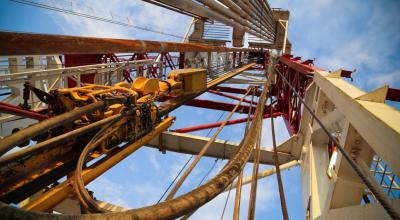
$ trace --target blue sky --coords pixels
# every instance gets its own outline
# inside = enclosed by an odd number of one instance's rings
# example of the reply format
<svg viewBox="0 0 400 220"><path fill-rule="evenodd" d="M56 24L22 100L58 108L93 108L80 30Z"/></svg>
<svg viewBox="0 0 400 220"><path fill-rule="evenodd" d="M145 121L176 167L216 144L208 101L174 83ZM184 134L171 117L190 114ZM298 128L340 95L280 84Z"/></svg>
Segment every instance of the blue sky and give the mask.
<svg viewBox="0 0 400 220"><path fill-rule="evenodd" d="M293 45L293 53L306 59L315 57L317 66L329 70L341 68L352 70L357 68L353 83L365 91L370 91L386 83L393 87L400 88L399 52L400 46L400 1L389 1L357 0L353 1L339 0L303 1L286 0L270 0L271 7L290 9L289 37ZM159 198L189 156L169 152L164 155L153 149L142 148L88 186L97 198L127 207L139 207L157 202ZM17 31L88 36L175 41L175 38L142 31L134 29L31 7L4 0L0 0L0 29ZM93 13L99 16L121 20L179 35L183 35L191 18L139 1L105 0L93 0L85 1L73 0L73 9ZM282 219L281 215L277 185L275 175L260 181L258 187L256 218ZM293 168L282 173L290 219L304 219L299 168ZM177 128L216 121L222 114L218 111L183 107L172 113L178 118L173 128ZM225 192L205 206L198 210L192 219L219 219L227 195ZM196 186L215 161L210 158L204 158L183 186L179 193L187 192ZM243 125L233 125L225 129L217 138L239 142L242 136ZM269 120L264 120L262 146L271 147ZM279 144L289 137L281 120L277 119L277 138ZM232 192L224 219L231 219L234 192ZM247 212L248 196L245 196L241 212L244 220ZM42 0L41 2L53 2L69 7L70 1L63 0L57 1ZM218 161L211 177L223 166L226 161ZM231 101L206 94L201 97L224 101ZM244 188L243 195L249 195L249 186ZM200 131L193 134L206 135L209 131ZM246 166L246 173L250 174L251 166ZM268 169L268 166L261 166L260 170ZM245 117L236 114L235 118Z"/></svg>

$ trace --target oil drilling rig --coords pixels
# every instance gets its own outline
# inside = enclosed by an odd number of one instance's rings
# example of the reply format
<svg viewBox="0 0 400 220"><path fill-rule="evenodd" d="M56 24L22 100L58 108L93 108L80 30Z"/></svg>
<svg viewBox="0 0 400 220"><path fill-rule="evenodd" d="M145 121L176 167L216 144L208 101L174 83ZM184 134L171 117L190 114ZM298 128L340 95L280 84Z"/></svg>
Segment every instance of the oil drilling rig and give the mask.
<svg viewBox="0 0 400 220"><path fill-rule="evenodd" d="M239 219L241 196L242 185L252 184L247 215L249 220L255 218L258 179L276 174L283 218L289 219L280 171L299 165L301 173L302 195L306 219L400 219L400 205L399 196L400 152L400 112L388 105L386 100L400 102L400 90L386 86L365 93L344 78L351 78L352 72L347 70L326 71L315 66L312 59L304 59L291 53L291 43L288 37L289 11L271 8L266 0L145 0L150 4L184 14L193 18L183 42L170 42L10 32L0 32L0 56L7 57L9 68L7 74L0 75L0 86L8 92L1 94L0 185L0 219L188 219L201 207L223 192L235 191L234 219ZM130 209L97 199L84 187L142 147L147 147L193 155L193 159L170 187L164 201L146 207ZM182 105L230 112L224 121L170 130L171 125L181 118L173 112ZM208 181L186 193L177 195L179 189L202 157L223 158L227 161L221 170ZM245 122L244 137L240 143L218 140L217 136L224 127ZM291 137L280 145L276 144L274 122L280 116L284 122ZM269 150L260 146L262 132L272 132L273 147ZM204 92L234 100L230 103L199 98ZM186 133L218 127L210 138ZM244 165L252 164L252 176L243 176ZM263 121L271 124L271 131L261 130ZM273 165L273 169L259 171L260 164ZM231 119L234 113L241 113L245 118Z"/></svg>

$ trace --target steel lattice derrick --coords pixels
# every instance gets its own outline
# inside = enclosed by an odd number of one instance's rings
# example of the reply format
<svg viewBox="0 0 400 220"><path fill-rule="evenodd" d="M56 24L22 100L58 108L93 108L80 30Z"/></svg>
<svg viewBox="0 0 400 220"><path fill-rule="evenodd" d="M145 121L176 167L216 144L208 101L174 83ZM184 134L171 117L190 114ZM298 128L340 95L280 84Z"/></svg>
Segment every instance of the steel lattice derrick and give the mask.
<svg viewBox="0 0 400 220"><path fill-rule="evenodd" d="M44 186L48 186L52 182L60 178L60 175L63 176L69 173L74 166L76 162L77 155L63 154L53 158L58 161L49 161L54 163L59 167L48 167L51 172L47 173L39 178L34 183L34 185L37 184L34 188L32 184L27 184L18 188L23 190L21 192L14 191L8 194L8 198L14 199L14 195L18 194L18 201L22 201L20 200L23 199L23 196L28 196L30 195ZM164 115L176 108L189 101L209 89L213 89L219 84L252 67L255 63L252 63L233 70L225 74L218 75L218 78L214 79L207 84L207 89L195 94L186 95L169 100L163 104L161 110L160 115ZM110 59L114 59L114 63L119 61L116 58L114 53L110 54L106 54L107 50L103 48L107 48L107 40L105 39L99 40L104 44L94 46L92 45L100 42L89 38L84 39L80 39L85 44L93 49L93 52L89 52L90 57L92 54L94 59L90 63L95 63L102 59L107 58L108 57L103 55L108 55ZM209 51L220 50L225 52L228 51L238 51L235 49L231 50L226 48L216 47L212 47L201 45L197 45L201 47L193 48L191 44L179 45L177 47L168 43L160 43L162 49L157 52L162 52L165 50L169 51L163 46L169 47L173 51L198 51L196 50L205 51ZM48 51L64 50L63 54L79 54L79 52L72 50L68 52L68 47L65 51L64 48L60 47L57 45L49 44ZM62 192L54 196L56 197L42 197L42 199L49 199L45 202L48 202L55 198L55 202L67 197L64 196L68 194L68 190ZM143 54L145 53L139 50L148 50L152 51L155 47L154 46L155 44L152 44L153 46L147 47L148 46L134 48L130 51L140 51L135 54ZM29 41L32 43L31 39L24 38L28 40L23 43L16 46L17 49L21 49L20 53L36 53L31 51L32 52L22 52L23 45ZM250 111L255 114L253 118L261 117L261 118L265 116L265 111L261 110L260 109L261 113ZM70 43L75 42L73 41L78 39L76 38L65 37L73 40L68 42ZM135 42L131 42L124 45L125 46L132 46ZM51 206L41 206L43 211ZM33 41L40 41L44 39L34 38ZM244 164L245 162L241 157L239 163ZM262 109L266 108L265 104L260 104L258 105L262 105ZM114 43L119 42L118 40L110 40ZM1 48L8 47L1 44L0 46ZM0 32L0 38L5 36ZM60 38L55 37L62 42L62 37ZM246 156L247 152L241 154ZM82 55L83 59L84 57L89 55ZM13 52L18 53L18 50L16 50ZM247 107L240 106L240 108L245 108ZM22 37L28 37L26 34ZM79 62L84 61L79 59L78 58ZM110 88L108 88L101 88L106 90ZM57 115L56 117L51 120L56 120ZM63 161L62 160L64 158L68 158ZM31 137L29 135L25 138ZM45 38L48 36L42 36ZM142 41L141 43L147 43ZM95 48L96 46L101 48ZM58 162L64 162L61 164ZM12 41L17 39L14 38ZM240 50L243 51L248 51L246 50ZM39 53L44 53L43 51ZM56 53L55 51L51 53ZM43 129L47 127L44 126ZM29 51L29 47L28 50L24 51ZM49 40L48 38L45 40ZM69 52L73 51L73 53ZM101 56L98 54L102 54ZM44 41L41 42L44 43ZM123 49L120 50L123 51ZM262 95L263 94L257 94ZM73 120L73 118L70 119Z"/></svg>
<svg viewBox="0 0 400 220"><path fill-rule="evenodd" d="M280 75L277 75L276 84L273 89L273 93L277 101L275 108L280 112L284 113L284 119L288 130L291 135L298 133L301 116L301 103L291 89L286 84ZM283 73L283 75L295 89L299 93L301 97L304 97L306 88L313 80L312 76L315 69L312 61L308 60L309 61L302 62L297 58L292 59L292 57L288 55L284 55L278 58L277 69Z"/></svg>

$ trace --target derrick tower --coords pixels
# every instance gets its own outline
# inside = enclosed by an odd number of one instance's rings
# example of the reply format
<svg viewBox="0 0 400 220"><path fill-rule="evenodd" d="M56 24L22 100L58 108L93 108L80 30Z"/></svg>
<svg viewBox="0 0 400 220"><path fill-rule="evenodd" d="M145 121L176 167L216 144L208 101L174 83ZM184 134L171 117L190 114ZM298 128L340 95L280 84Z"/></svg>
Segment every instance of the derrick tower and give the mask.
<svg viewBox="0 0 400 220"><path fill-rule="evenodd" d="M1 95L0 186L0 218L6 219L188 219L206 204L222 193L227 193L234 199L233 218L237 219L245 212L248 219L263 218L255 215L257 194L261 190L257 184L260 178L277 178L282 216L288 220L288 212L283 185L292 183L282 181L281 172L295 166L300 166L303 204L306 219L399 219L400 131L400 111L386 104L387 100L399 102L400 90L385 85L371 92L365 92L352 85L346 78L351 78L352 71L342 69L330 71L316 67L313 60L291 54L292 42L288 39L289 11L270 7L266 0L145 0L154 7L160 7L192 17L185 36L177 42L103 38L0 31L0 54L9 67L0 76ZM174 152L191 155L159 201L152 205L131 209L96 198L96 192L88 191L85 186L141 148L154 148L163 153L157 156L162 158L166 152ZM178 191L203 157L214 158L223 161L223 166L216 173L184 193ZM218 122L170 128L192 112L179 111L183 106L217 110L227 113ZM132 24L28 1L22 3L96 20L140 28ZM241 142L217 139L220 132L236 124L243 124ZM283 119L290 137L282 143L277 143L274 120ZM272 147L262 146L261 139L264 133L271 133ZM191 133L207 129L211 132L206 137ZM174 34L141 28L141 30L178 37ZM251 176L243 175L246 164L251 165ZM250 184L250 194L244 194L241 187ZM248 197L248 210L243 209L243 197ZM260 171L260 165L272 165L270 169Z"/></svg>

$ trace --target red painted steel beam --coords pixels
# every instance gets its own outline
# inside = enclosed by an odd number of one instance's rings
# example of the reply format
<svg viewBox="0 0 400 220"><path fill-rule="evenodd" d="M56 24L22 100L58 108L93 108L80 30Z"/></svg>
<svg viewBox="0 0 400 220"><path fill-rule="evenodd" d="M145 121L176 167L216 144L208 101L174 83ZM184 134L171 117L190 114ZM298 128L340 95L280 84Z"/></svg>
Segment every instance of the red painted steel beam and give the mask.
<svg viewBox="0 0 400 220"><path fill-rule="evenodd" d="M312 60L301 61L298 57L292 58L292 56L287 54L286 54L279 57L279 61L284 64L291 68L295 69L299 72L306 75L311 74L316 70L321 70L318 68L314 67L313 62Z"/></svg>
<svg viewBox="0 0 400 220"><path fill-rule="evenodd" d="M241 98L227 94L217 91L213 90L208 90L207 92L217 95L229 98L240 101L241 99ZM244 99L243 98L242 102L251 103L249 104L253 103L253 105L257 105L257 103L253 101L252 103L250 100Z"/></svg>
<svg viewBox="0 0 400 220"><path fill-rule="evenodd" d="M283 75L286 79L301 97L304 97L307 86L311 83L313 79L312 77L315 70L320 70L313 66L313 60L308 60L302 61L300 57L293 57L287 54L279 57L278 63L276 67ZM302 115L302 104L297 97L285 83L279 74L276 80L276 83L273 90L272 95L276 97L277 103L274 107L280 112L284 113L283 117L284 121L289 133L292 135L297 133L299 128Z"/></svg>
<svg viewBox="0 0 400 220"><path fill-rule="evenodd" d="M236 104L230 103L220 102L208 100L194 99L185 104L185 105L194 107L198 107L216 110L226 111L230 112L235 108ZM239 105L238 110L237 108L236 113L247 114L249 113L250 107L249 105ZM266 114L270 111L269 107L268 107L264 109L264 114ZM254 106L251 111L251 114L254 114L255 110Z"/></svg>
<svg viewBox="0 0 400 220"><path fill-rule="evenodd" d="M22 109L21 107L8 104L9 103L0 102L0 112L3 112L9 114L20 116L26 118L30 118L38 120L44 120L50 117L33 111Z"/></svg>
<svg viewBox="0 0 400 220"><path fill-rule="evenodd" d="M221 92L233 93L238 94L244 94L242 95L246 94L247 90L245 89L235 88L229 87L217 86L213 88L216 89L214 90ZM260 90L259 92L258 90L255 95L258 96L261 94Z"/></svg>
<svg viewBox="0 0 400 220"><path fill-rule="evenodd" d="M394 101L399 102L400 102L400 89L393 88L389 88L387 93L386 100Z"/></svg>
<svg viewBox="0 0 400 220"><path fill-rule="evenodd" d="M201 130L213 128L218 127L224 122L215 122L217 123L212 123L201 125L184 128L173 130L175 132L182 133L186 133ZM233 120L229 120L226 125L230 125L242 123L246 122L248 118L247 117L245 118L237 119ZM283 113L279 112L275 112L277 113L273 113L273 117L275 117L283 115ZM266 118L270 118L271 116L270 114L266 114L262 117L265 119ZM252 116L251 119L253 118Z"/></svg>
<svg viewBox="0 0 400 220"><path fill-rule="evenodd" d="M133 52L137 53L156 52L162 53L163 52L223 52L246 51L255 51L254 49L238 48L231 48L193 43L180 43L170 42L152 41L138 40L122 39L102 38L86 37L59 35L39 34L10 32L0 32L0 55L4 56L15 55L29 55L56 54L99 54L122 53L129 53Z"/></svg>

